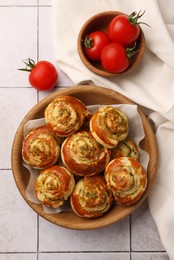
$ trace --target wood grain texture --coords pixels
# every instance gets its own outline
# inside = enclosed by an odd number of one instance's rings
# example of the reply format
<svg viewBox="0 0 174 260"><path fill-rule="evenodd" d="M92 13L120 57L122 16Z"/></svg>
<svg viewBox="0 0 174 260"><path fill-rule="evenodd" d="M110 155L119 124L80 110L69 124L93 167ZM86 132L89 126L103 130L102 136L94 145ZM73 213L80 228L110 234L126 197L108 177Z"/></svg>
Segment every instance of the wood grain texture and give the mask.
<svg viewBox="0 0 174 260"><path fill-rule="evenodd" d="M37 204L33 203L27 199L25 192L30 176L28 171L22 164L22 156L21 154L23 138L23 130L25 123L29 120L35 119L43 117L45 108L56 96L61 95L71 95L81 100L85 105L104 104L135 104L130 100L122 95L112 90L107 89L102 87L94 86L83 86L74 86L64 90L60 90L53 93L48 96L42 100L29 111L20 124L14 138L12 149L11 159L13 176L17 186L21 194L30 207L37 213L44 218L49 221L55 224L66 228L75 229L79 229L83 230L94 229L110 225L122 219L133 212L136 208L140 206L147 196L151 190L156 173L157 167L158 156L156 139L152 127L150 123L142 111L138 108L139 113L143 124L145 133L145 137L142 142L142 148L149 153L150 159L147 173L148 181L147 188L144 194L137 203L131 206L127 207L120 206L114 207L105 215L101 218L88 220L79 217L72 212L64 212L57 214L46 214L43 210L42 206Z"/></svg>
<svg viewBox="0 0 174 260"><path fill-rule="evenodd" d="M79 33L77 41L77 49L80 57L85 66L94 73L100 75L104 77L115 77L119 75L125 75L131 73L137 67L141 60L144 54L145 48L145 37L143 31L140 26L140 34L138 38L136 46L135 51L138 51L135 56L131 60L131 62L128 68L124 71L120 73L112 73L108 72L101 66L100 62L93 61L88 59L85 54L84 49L83 42L87 34L99 30L103 31L107 31L107 27L110 21L116 16L124 13L122 13L118 11L108 11L106 12L98 13L87 20L82 27Z"/></svg>

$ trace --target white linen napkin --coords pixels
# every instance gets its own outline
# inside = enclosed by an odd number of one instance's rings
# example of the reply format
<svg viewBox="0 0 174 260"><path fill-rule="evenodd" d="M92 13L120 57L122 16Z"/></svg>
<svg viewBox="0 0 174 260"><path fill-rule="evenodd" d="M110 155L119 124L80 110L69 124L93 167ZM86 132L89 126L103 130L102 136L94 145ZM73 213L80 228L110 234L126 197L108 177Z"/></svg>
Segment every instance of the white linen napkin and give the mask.
<svg viewBox="0 0 174 260"><path fill-rule="evenodd" d="M74 84L78 84L80 81L91 80L97 85L115 90L141 105L155 123L156 133L159 149L159 160L157 177L151 193L148 197L150 211L157 225L162 242L171 260L174 260L174 252L173 248L174 244L174 191L173 187L174 181L174 164L174 148L173 144L174 130L174 0L169 0L165 1L161 0L143 0L139 1L133 0L97 0L93 1L87 0L53 0L53 33L54 51L58 66L70 77ZM141 20L152 26L141 25L145 35L146 41L146 48L144 56L138 68L129 75L116 77L111 79L101 77L88 70L81 61L78 55L77 48L77 39L79 31L86 20L97 13L110 10L118 10L130 14L134 11L146 11Z"/></svg>

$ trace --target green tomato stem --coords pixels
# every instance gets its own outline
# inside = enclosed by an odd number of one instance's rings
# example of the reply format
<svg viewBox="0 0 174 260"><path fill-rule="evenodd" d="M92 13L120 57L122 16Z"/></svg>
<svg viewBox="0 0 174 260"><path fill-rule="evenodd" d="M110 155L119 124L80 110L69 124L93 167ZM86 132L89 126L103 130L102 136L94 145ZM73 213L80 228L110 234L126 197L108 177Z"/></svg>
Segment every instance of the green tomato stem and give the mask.
<svg viewBox="0 0 174 260"><path fill-rule="evenodd" d="M93 45L93 39L88 37L88 35L87 35L84 40L84 46L88 49L90 49Z"/></svg>
<svg viewBox="0 0 174 260"><path fill-rule="evenodd" d="M138 22L138 19L142 17L144 15L145 11L141 13L141 9L138 13L136 12L135 11L128 16L128 21L129 19L130 24L135 26L136 25L143 24L149 27L151 27L146 23L142 22Z"/></svg>
<svg viewBox="0 0 174 260"><path fill-rule="evenodd" d="M126 55L129 59L133 57L134 55L140 51L141 50L136 50L135 52L136 45L136 41L134 45L132 48L126 48Z"/></svg>
<svg viewBox="0 0 174 260"><path fill-rule="evenodd" d="M24 71L31 72L35 66L35 61L34 60L29 58L30 59L27 59L23 61L26 66L25 68L19 69L17 70Z"/></svg>

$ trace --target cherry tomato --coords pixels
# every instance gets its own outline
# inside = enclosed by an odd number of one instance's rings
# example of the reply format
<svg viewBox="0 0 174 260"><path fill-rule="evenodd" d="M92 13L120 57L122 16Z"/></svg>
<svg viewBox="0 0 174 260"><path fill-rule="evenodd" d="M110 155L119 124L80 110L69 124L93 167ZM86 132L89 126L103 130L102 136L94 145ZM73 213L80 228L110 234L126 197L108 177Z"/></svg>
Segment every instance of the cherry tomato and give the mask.
<svg viewBox="0 0 174 260"><path fill-rule="evenodd" d="M137 39L140 33L140 29L139 24L141 23L146 24L142 22L138 22L138 20L144 13L144 11L141 15L139 11L138 15L136 12L133 12L130 16L122 14L114 17L109 24L108 29L108 33L110 38L112 42L118 42L124 45L125 46L131 46Z"/></svg>
<svg viewBox="0 0 174 260"><path fill-rule="evenodd" d="M47 61L39 61L39 62L35 64L34 60L30 59L27 60L23 62L28 66L24 69L19 69L21 70L30 72L29 77L29 81L32 87L33 87L38 90L43 91L48 91L52 89L55 86L58 79L58 73L54 65L51 63Z"/></svg>
<svg viewBox="0 0 174 260"><path fill-rule="evenodd" d="M117 73L122 72L128 68L129 64L129 60L126 54L126 51L124 47L119 43L111 43L104 47L101 53L101 62L104 69L109 72L113 73Z"/></svg>
<svg viewBox="0 0 174 260"><path fill-rule="evenodd" d="M89 34L85 37L84 44L84 49L86 56L90 59L95 61L99 61L100 59L101 52L104 47L108 44L110 43L110 41L109 37L107 33L103 31L96 31Z"/></svg>

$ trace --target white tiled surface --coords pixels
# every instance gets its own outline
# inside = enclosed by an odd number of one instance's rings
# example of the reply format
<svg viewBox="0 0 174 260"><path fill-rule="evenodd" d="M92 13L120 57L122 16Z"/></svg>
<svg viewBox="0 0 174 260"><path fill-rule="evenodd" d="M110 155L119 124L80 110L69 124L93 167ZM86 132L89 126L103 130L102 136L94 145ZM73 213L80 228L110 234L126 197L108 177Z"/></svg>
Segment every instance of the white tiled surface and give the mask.
<svg viewBox="0 0 174 260"><path fill-rule="evenodd" d="M117 251L129 251L130 245L129 222L128 218L115 225L108 227L102 228L95 231L77 231L66 229L56 228L50 224L46 223L43 219L40 222L40 249L42 252L47 251L57 251L57 241L60 241L58 246L60 251L67 252L65 251L78 252L82 251L86 252L90 251L91 252L102 251L100 252L110 251L108 252ZM62 237L64 238L62 241ZM52 243L49 242L52 241Z"/></svg>
<svg viewBox="0 0 174 260"><path fill-rule="evenodd" d="M96 230L90 231L78 231L66 229L56 226L39 217L25 202L16 188L11 169L11 147L14 135L20 122L31 107L48 94L47 92L38 93L36 90L31 88L28 83L27 74L16 70L23 66L22 60L30 57L36 60L45 59L49 60L57 66L53 56L51 33L51 15L52 9L50 0L0 0L0 54L1 58L0 67L1 74L0 81L0 123L1 121L0 141L1 145L0 154L0 260L53 260L57 259L64 260L78 260L82 259L87 260L116 260L167 260L168 258L162 245L160 239L157 229L148 209L147 201L133 214L120 222L111 226ZM59 71L60 78L58 82L59 88L70 86L72 83Z"/></svg>

